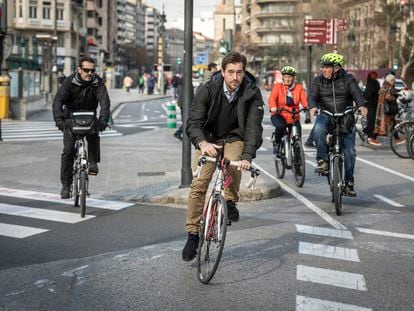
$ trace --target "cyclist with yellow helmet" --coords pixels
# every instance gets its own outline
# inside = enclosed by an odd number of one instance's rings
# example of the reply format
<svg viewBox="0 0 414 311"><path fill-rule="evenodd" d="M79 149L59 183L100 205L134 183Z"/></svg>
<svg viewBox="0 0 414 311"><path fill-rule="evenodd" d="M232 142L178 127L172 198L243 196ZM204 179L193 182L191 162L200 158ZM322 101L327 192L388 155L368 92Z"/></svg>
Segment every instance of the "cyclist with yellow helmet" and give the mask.
<svg viewBox="0 0 414 311"><path fill-rule="evenodd" d="M275 127L275 142L279 145L286 130L286 127L296 122L299 132L301 136L300 116L298 113L293 121L293 116L290 112L294 109L298 112L300 103L304 108L308 108L308 101L307 96L302 84L295 82L296 70L293 66L286 66L281 69L282 79L282 83L275 83L268 100L269 109L271 113L271 119L272 123ZM275 148L275 152L278 152L279 148Z"/></svg>
<svg viewBox="0 0 414 311"><path fill-rule="evenodd" d="M331 129L331 117L327 113L341 113L345 111L347 107L353 106L355 101L356 106L364 117L367 113L366 102L362 93L353 75L346 72L343 68L345 61L344 57L337 53L327 53L321 57L320 62L322 66L322 73L315 78L312 84L309 96L311 115L314 115L317 109L321 109L321 113L317 117L314 126L314 136L317 148L317 153L316 157L317 163L317 170L321 172L329 170L328 159L328 148L326 138ZM354 171L356 155L355 144L355 135L354 116L350 115L353 120L348 124L350 133L343 135L342 146L345 158L345 180L346 184L345 191L345 195L352 196L357 196L354 187Z"/></svg>

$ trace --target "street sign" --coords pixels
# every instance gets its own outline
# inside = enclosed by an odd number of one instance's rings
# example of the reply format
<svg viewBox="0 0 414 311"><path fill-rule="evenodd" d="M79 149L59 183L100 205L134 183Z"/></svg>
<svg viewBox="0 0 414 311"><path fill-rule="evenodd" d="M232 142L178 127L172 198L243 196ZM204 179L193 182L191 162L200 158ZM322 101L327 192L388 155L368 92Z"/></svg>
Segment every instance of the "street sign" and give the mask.
<svg viewBox="0 0 414 311"><path fill-rule="evenodd" d="M200 52L202 53L197 53L196 55L196 59L195 64L207 64L208 60L208 53L206 52Z"/></svg>
<svg viewBox="0 0 414 311"><path fill-rule="evenodd" d="M347 19L341 18L340 19L336 18L335 21L335 31L346 31L347 29Z"/></svg>
<svg viewBox="0 0 414 311"><path fill-rule="evenodd" d="M326 42L326 33L327 27L326 29L327 21L324 19L305 19L304 22L304 43L313 44L325 44Z"/></svg>

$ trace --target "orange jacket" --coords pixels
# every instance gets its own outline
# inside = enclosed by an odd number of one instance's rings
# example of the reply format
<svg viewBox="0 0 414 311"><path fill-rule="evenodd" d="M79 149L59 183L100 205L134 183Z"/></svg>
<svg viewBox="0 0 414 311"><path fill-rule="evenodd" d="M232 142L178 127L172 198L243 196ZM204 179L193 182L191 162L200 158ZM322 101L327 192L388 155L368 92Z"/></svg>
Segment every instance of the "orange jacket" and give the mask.
<svg viewBox="0 0 414 311"><path fill-rule="evenodd" d="M293 97L294 105L288 106L286 103L286 96L289 88L282 83L275 83L268 100L269 112L273 107L278 108L283 108L290 111L294 108L299 111L299 102L304 108L308 108L308 102L306 93L301 83L296 83L294 87L291 91ZM282 111L280 114L285 120L287 124L293 123L293 116L288 112ZM296 114L296 121L300 121L300 114ZM276 112L271 112L273 116Z"/></svg>

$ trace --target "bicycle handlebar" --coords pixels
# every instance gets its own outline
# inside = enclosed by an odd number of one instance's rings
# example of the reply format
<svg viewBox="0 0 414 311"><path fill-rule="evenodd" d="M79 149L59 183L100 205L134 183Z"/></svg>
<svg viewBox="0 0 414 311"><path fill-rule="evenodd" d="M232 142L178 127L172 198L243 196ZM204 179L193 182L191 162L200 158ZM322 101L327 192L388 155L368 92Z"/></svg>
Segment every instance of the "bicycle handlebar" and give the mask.
<svg viewBox="0 0 414 311"><path fill-rule="evenodd" d="M207 162L214 163L218 163L219 159L212 157L206 156L202 156L200 157L199 157L197 169L194 173L193 171L193 177L199 177L201 172L202 166ZM250 167L247 171L251 172L250 177L250 178L247 184L246 185L247 188L251 188L253 189L257 178L260 174L260 170L253 167ZM224 165L230 166L239 167L239 165L240 161L232 161L227 159L224 161Z"/></svg>
<svg viewBox="0 0 414 311"><path fill-rule="evenodd" d="M298 110L294 109L291 111L282 107L283 108L278 108L276 109L276 113L281 113L279 112L285 111L293 115L296 114L297 114L304 111L308 111L310 109L306 108L302 108Z"/></svg>

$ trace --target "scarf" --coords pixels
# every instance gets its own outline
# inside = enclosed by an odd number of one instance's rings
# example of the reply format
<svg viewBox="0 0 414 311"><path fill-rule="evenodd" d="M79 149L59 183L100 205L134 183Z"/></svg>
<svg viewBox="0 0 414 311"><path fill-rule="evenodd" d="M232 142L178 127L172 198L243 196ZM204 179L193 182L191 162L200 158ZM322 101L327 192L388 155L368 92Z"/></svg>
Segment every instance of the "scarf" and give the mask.
<svg viewBox="0 0 414 311"><path fill-rule="evenodd" d="M286 98L286 103L288 106L292 106L294 105L294 101L292 92L295 87L296 83L294 81L293 84L288 88Z"/></svg>

